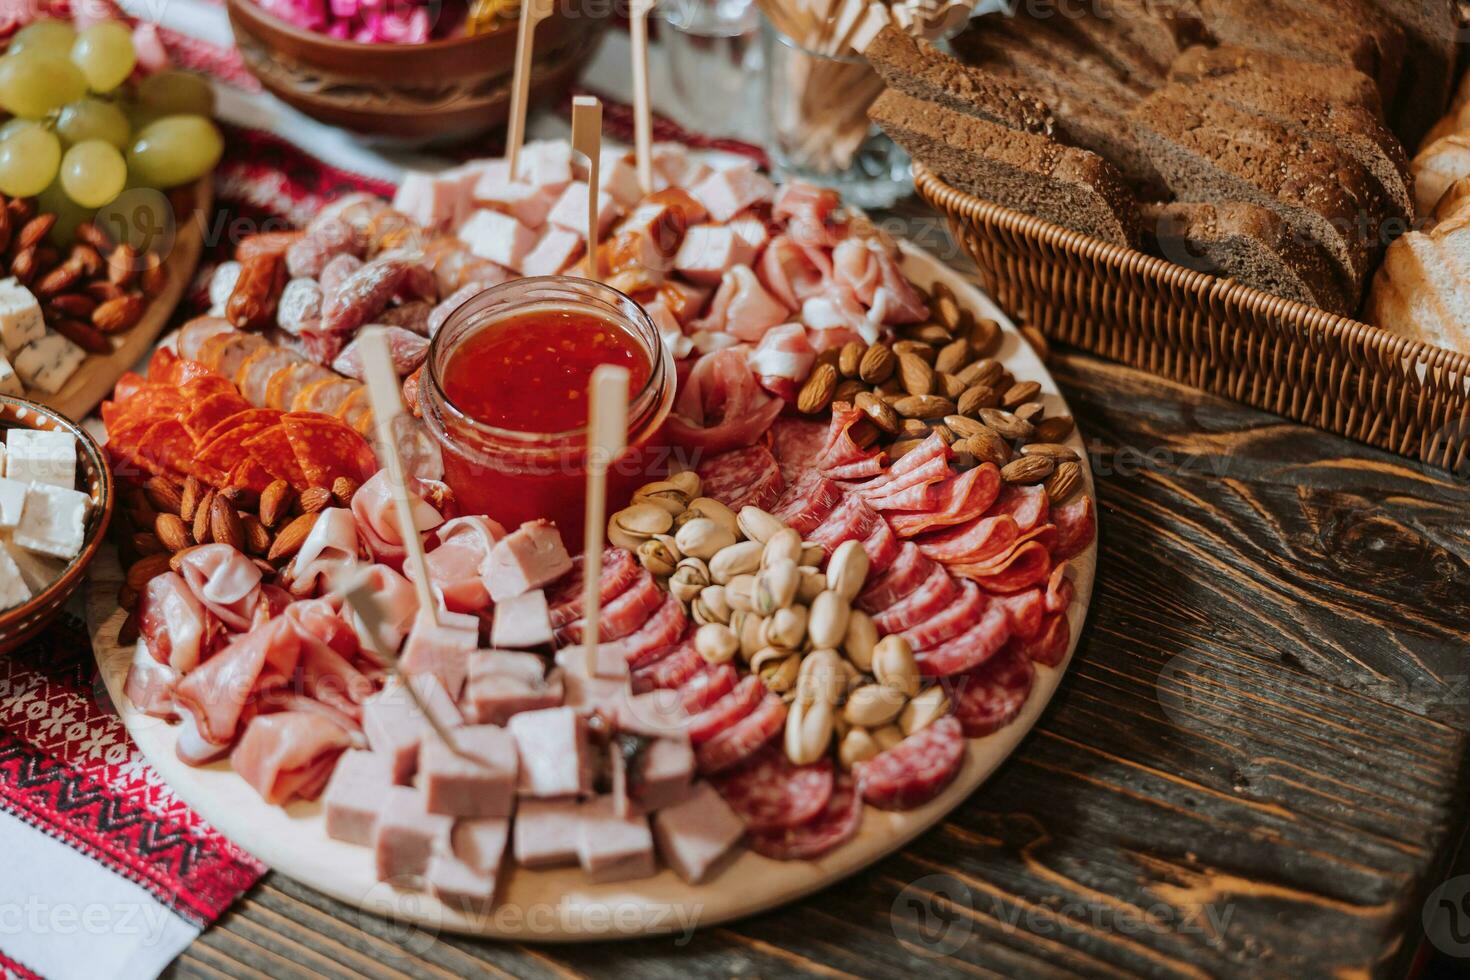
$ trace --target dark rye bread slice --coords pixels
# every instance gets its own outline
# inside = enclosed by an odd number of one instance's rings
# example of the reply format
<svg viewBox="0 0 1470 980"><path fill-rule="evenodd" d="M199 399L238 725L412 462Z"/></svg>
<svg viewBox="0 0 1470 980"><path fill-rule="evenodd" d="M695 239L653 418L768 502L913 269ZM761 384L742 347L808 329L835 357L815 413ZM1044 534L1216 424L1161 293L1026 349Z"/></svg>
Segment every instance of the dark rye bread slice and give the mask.
<svg viewBox="0 0 1470 980"><path fill-rule="evenodd" d="M1056 132L1055 118L1049 105L1009 79L968 66L894 25L888 25L875 36L864 51L865 56L887 85L913 97L937 103L1011 129L1048 136Z"/></svg>
<svg viewBox="0 0 1470 980"><path fill-rule="evenodd" d="M1200 80L1185 86L1189 91L1226 103L1243 112L1253 112L1296 133L1337 145L1349 153L1377 181L1381 195L1391 206L1393 215L1411 225L1416 214L1408 162L1403 147L1395 136L1370 112L1362 107L1328 101L1291 91L1277 79L1255 73L1243 72Z"/></svg>
<svg viewBox="0 0 1470 980"><path fill-rule="evenodd" d="M1143 205L1142 209L1144 235L1151 252L1176 264L1222 277L1228 277L1266 292L1342 315L1351 315L1355 308L1335 276L1331 263L1315 243L1300 237L1272 210L1248 202L1176 203Z"/></svg>
<svg viewBox="0 0 1470 980"><path fill-rule="evenodd" d="M1088 151L1066 146L1040 135L1018 131L889 89L870 107L869 116L897 143L954 187L995 203L1075 230L1113 244L1136 247L1140 241L1137 201L1110 164Z"/></svg>
<svg viewBox="0 0 1470 980"><path fill-rule="evenodd" d="M1169 74L1170 81L1191 82L1245 73L1270 77L1286 90L1312 97L1362 107L1380 120L1385 119L1377 84L1370 76L1352 67L1316 63L1292 56L1229 44L1214 47L1198 45L1185 50L1174 63Z"/></svg>
<svg viewBox="0 0 1470 980"><path fill-rule="evenodd" d="M1315 240L1332 259L1350 299L1356 300L1379 249L1376 230L1383 226L1387 211L1370 176L1347 153L1332 145L1287 131L1281 126L1218 102L1199 100L1181 86L1172 85L1158 91L1133 111L1135 124L1168 188L1179 201L1214 203L1241 199L1270 208L1292 227Z"/></svg>
<svg viewBox="0 0 1470 980"><path fill-rule="evenodd" d="M1284 7L1271 0L1198 0L1206 29L1216 41L1297 57L1308 61L1356 68L1374 79L1381 93L1392 91L1392 74L1379 65L1379 45L1364 26Z"/></svg>
<svg viewBox="0 0 1470 980"><path fill-rule="evenodd" d="M988 46L1018 53L1024 52L1048 65L1052 76L1060 83L1064 80L1068 83L1095 93L1098 99L1107 98L1118 104L1131 105L1152 91L1152 87L1122 73L1090 47L1053 28L1049 19L1033 19L996 13L975 18L968 29L953 40L952 45L960 57L967 62L977 60L969 54L972 46Z"/></svg>
<svg viewBox="0 0 1470 980"><path fill-rule="evenodd" d="M1399 24L1405 34L1406 52L1403 75L1393 110L1394 126L1406 146L1416 146L1447 107L1453 86L1458 49L1458 18L1455 0L1366 0L1384 15Z"/></svg>
<svg viewBox="0 0 1470 980"><path fill-rule="evenodd" d="M1385 104L1394 104L1402 74L1405 54L1405 38L1402 28L1392 19L1385 16L1368 0L1276 0L1281 4L1303 15L1319 17L1326 21L1346 24L1365 32L1373 40L1378 66L1377 78Z"/></svg>
<svg viewBox="0 0 1470 980"><path fill-rule="evenodd" d="M1197 17L1185 17L1166 0L1093 0L1072 10L1059 9L1055 15L1034 19L1088 46L1122 73L1152 87L1161 84L1172 62L1185 47L1204 38L1203 26Z"/></svg>

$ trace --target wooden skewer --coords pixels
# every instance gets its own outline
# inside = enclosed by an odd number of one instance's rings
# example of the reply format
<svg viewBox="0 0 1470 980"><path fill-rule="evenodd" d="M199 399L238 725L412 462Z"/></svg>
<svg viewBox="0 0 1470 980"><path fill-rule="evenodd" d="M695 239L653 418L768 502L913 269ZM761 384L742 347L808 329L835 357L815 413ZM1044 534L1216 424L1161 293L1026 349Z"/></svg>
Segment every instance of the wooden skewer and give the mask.
<svg viewBox="0 0 1470 980"><path fill-rule="evenodd" d="M653 191L651 148L652 136L647 45L648 41L648 18L656 0L632 0L629 16L633 73L635 154L637 178L642 192L647 195Z"/></svg>
<svg viewBox="0 0 1470 980"><path fill-rule="evenodd" d="M529 94L529 82L534 50L534 36L537 25L551 14L553 0L521 0L516 52L507 135L507 154L511 181L518 179L518 159L524 140Z"/></svg>
<svg viewBox="0 0 1470 980"><path fill-rule="evenodd" d="M626 444L629 373L626 368L613 365L599 365L592 373L589 395L589 413L584 541L584 580L583 611L586 670L589 677L596 675L600 623L602 547L606 518L607 468L622 452Z"/></svg>
<svg viewBox="0 0 1470 980"><path fill-rule="evenodd" d="M600 271L597 253L599 234L599 193L600 183L599 168L602 125L602 106L600 100L591 96L575 96L572 102L572 149L588 159L588 210L586 271L588 279L599 280Z"/></svg>
<svg viewBox="0 0 1470 980"><path fill-rule="evenodd" d="M367 389L374 416L379 452L388 474L401 536L414 572L414 582L420 609L428 614L434 626L438 627L437 602L433 594L423 543L417 532L402 462L397 451L393 425L401 410L400 391L387 346L386 332L381 327L371 327L360 332L358 339Z"/></svg>

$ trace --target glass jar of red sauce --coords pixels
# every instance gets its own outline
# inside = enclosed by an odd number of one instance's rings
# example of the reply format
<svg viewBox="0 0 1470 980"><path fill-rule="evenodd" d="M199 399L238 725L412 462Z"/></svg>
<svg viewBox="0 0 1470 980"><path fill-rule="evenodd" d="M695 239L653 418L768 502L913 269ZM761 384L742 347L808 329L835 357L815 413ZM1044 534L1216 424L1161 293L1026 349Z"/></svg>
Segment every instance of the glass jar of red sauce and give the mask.
<svg viewBox="0 0 1470 980"><path fill-rule="evenodd" d="M501 284L472 297L450 315L432 339L419 396L423 417L443 450L445 481L455 493L462 513L484 513L510 528L539 517L555 521L569 550L581 551L584 521L588 387L593 369L604 362L625 366L630 372L627 450L608 467L608 514L624 506L636 488L665 474L668 452L654 440L670 410L676 386L674 365L650 317L632 298L604 284L576 277L526 277Z"/></svg>

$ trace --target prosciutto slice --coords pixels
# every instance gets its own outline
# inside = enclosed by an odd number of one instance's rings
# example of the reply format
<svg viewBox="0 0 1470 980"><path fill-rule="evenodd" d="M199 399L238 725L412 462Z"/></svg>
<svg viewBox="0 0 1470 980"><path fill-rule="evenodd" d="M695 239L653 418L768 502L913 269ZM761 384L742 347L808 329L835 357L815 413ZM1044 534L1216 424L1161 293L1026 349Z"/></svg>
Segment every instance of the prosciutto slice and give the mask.
<svg viewBox="0 0 1470 980"><path fill-rule="evenodd" d="M760 389L739 351L731 349L705 355L696 362L684 383L665 429L675 443L689 450L716 453L751 445L765 433L782 410L783 402Z"/></svg>
<svg viewBox="0 0 1470 980"><path fill-rule="evenodd" d="M431 584L448 609L455 612L474 613L487 607L491 602L481 570L497 540L505 536L505 529L497 522L484 516L467 516L453 519L440 526L435 534L440 544L426 555ZM416 573L412 565L405 565L404 572L411 583Z"/></svg>
<svg viewBox="0 0 1470 980"><path fill-rule="evenodd" d="M822 292L833 273L832 261L825 251L819 248L805 248L788 235L778 235L771 240L757 264L757 273L762 283L769 292L788 307L794 309L801 307L805 300Z"/></svg>
<svg viewBox="0 0 1470 980"><path fill-rule="evenodd" d="M282 805L295 798L314 799L320 794L340 754L353 743L349 732L324 714L298 710L259 715L252 719L230 757L233 768L270 804Z"/></svg>
<svg viewBox="0 0 1470 980"><path fill-rule="evenodd" d="M401 564L406 553L385 469L381 470L359 488L352 500L352 513L356 520L358 529L375 561L397 567ZM410 488L410 501L415 529L421 534L439 527L444 519L414 488Z"/></svg>
<svg viewBox="0 0 1470 980"><path fill-rule="evenodd" d="M692 322L696 329L729 333L741 341L756 343L770 328L789 321L792 309L766 290L750 266L742 265L726 270L705 316Z"/></svg>
<svg viewBox="0 0 1470 980"><path fill-rule="evenodd" d="M358 565L359 541L357 523L349 510L342 508L327 508L322 511L292 563L290 592L297 597L313 595L326 590L340 573Z"/></svg>
<svg viewBox="0 0 1470 980"><path fill-rule="evenodd" d="M134 655L125 684L124 693L140 711L152 717L170 719L177 717L173 701L172 691L180 676L178 671L154 658L147 643L142 641L136 645Z"/></svg>
<svg viewBox="0 0 1470 980"><path fill-rule="evenodd" d="M196 547L185 552L180 560L182 575L193 595L229 630L237 632L249 629L260 595L261 571L242 553L229 545L216 543Z"/></svg>
<svg viewBox="0 0 1470 980"><path fill-rule="evenodd" d="M199 662L205 649L208 623L204 607L181 575L171 571L150 580L138 602L140 633L147 651L156 662L179 674L192 670Z"/></svg>
<svg viewBox="0 0 1470 980"><path fill-rule="evenodd" d="M175 701L179 708L190 715L201 741L223 748L232 742L246 706L258 689L287 681L295 671L301 652L299 636L291 621L283 616L237 638L190 673L175 688Z"/></svg>
<svg viewBox="0 0 1470 980"><path fill-rule="evenodd" d="M922 297L899 268L894 248L876 237L863 239L849 238L837 244L833 251L834 280L850 287L858 300L868 307L871 320L890 325L921 322L928 316L928 309Z"/></svg>
<svg viewBox="0 0 1470 980"><path fill-rule="evenodd" d="M804 327L798 323L789 323L767 331L755 349L748 356L749 369L759 378L761 386L788 401L794 400L800 383L804 381L816 359L816 352L809 343Z"/></svg>
<svg viewBox="0 0 1470 980"><path fill-rule="evenodd" d="M837 191L800 181L792 181L783 185L772 206L772 215L775 220L785 222L788 235L804 246L830 248L840 242L847 233L847 225L835 223L831 220L842 202Z"/></svg>

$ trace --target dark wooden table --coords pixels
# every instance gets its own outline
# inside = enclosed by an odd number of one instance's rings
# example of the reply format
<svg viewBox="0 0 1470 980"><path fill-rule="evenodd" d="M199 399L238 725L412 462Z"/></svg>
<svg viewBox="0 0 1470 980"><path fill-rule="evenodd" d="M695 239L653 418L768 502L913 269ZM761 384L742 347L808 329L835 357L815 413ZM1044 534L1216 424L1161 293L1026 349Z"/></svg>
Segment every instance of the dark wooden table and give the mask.
<svg viewBox="0 0 1470 980"><path fill-rule="evenodd" d="M1102 515L1098 584L1078 651L1048 712L1003 768L937 828L868 870L801 902L754 918L676 938L561 946L511 945L429 935L338 903L273 873L176 961L177 975L285 978L310 975L425 976L869 976L1204 975L1354 976L1402 974L1423 942L1422 914L1432 890L1442 917L1430 932L1446 953L1470 953L1470 876L1447 879L1465 820L1467 733L1470 716L1470 484L1387 454L1077 353L1058 351L1051 364L1089 444ZM930 222L897 219L898 227L963 266Z"/></svg>

